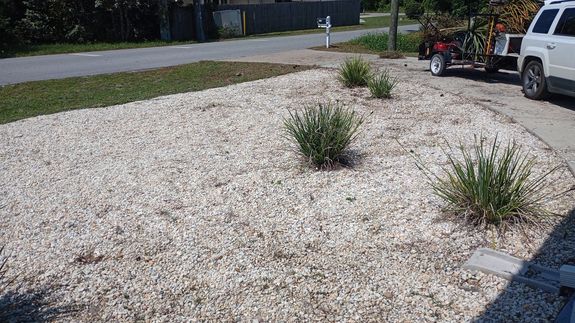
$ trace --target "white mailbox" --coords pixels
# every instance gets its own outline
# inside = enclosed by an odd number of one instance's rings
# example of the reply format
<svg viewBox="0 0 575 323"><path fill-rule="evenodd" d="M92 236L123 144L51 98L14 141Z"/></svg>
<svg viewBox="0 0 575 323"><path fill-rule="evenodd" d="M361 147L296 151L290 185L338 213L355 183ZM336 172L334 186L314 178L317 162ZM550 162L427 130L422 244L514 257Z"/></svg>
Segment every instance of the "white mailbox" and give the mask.
<svg viewBox="0 0 575 323"><path fill-rule="evenodd" d="M325 18L317 18L317 22L318 28L325 28L326 30L326 48L329 48L330 46L330 28L332 27L331 22L331 18L332 17L328 16Z"/></svg>

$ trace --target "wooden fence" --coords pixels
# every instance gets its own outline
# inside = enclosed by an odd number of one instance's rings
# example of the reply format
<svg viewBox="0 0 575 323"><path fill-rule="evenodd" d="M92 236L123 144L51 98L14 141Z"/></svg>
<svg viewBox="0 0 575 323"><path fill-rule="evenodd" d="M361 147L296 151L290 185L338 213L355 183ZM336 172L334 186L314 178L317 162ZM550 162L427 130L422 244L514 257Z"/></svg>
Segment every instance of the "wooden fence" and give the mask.
<svg viewBox="0 0 575 323"><path fill-rule="evenodd" d="M245 12L246 28L246 35L317 28L317 18L330 16L333 26L359 25L360 9L360 0L336 0L338 1L290 2L283 2L264 4L223 5L207 7L202 5L202 15L204 30L208 37L214 35L216 30L212 15L213 11L220 10L234 10L239 9L243 16ZM171 14L171 24L172 40L185 40L196 39L193 7L173 7Z"/></svg>
<svg viewBox="0 0 575 323"><path fill-rule="evenodd" d="M218 6L218 10L225 10L238 9L246 14L246 30L247 34L256 34L296 30L317 28L317 18L322 17L331 16L332 25L336 26L355 25L359 24L360 10L360 0L343 0L341 1L296 2L284 2L267 4L241 5L222 5Z"/></svg>

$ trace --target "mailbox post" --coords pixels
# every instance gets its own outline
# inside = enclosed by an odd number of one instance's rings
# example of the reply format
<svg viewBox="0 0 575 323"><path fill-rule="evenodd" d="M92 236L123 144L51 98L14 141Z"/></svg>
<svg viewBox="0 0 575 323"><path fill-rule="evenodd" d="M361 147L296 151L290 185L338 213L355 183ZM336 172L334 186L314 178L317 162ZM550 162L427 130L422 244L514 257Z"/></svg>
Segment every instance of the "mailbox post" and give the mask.
<svg viewBox="0 0 575 323"><path fill-rule="evenodd" d="M329 48L330 46L330 36L331 22L331 18L332 17L328 16L325 18L317 18L318 29L319 28L325 28L326 30L326 48Z"/></svg>

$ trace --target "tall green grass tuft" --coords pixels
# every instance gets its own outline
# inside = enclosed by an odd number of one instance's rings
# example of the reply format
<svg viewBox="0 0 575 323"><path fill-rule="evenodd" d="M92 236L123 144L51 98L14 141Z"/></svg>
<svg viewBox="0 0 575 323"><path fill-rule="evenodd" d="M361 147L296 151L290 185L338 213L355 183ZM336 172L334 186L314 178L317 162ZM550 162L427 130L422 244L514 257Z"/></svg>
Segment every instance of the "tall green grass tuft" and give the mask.
<svg viewBox="0 0 575 323"><path fill-rule="evenodd" d="M360 57L347 58L341 65L339 73L339 80L347 87L366 86L370 75L370 66L368 62L364 60Z"/></svg>
<svg viewBox="0 0 575 323"><path fill-rule="evenodd" d="M543 200L550 197L550 193L546 189L550 182L545 179L559 168L556 167L541 175L533 175L533 168L536 160L527 156L515 142L509 143L503 148L496 137L491 145L487 145L484 139L475 138L475 146L469 150L460 145L459 150L463 158L458 159L447 153L448 165L443 168L445 177L441 177L428 171L419 160L418 165L425 172L436 195L447 202L450 213L476 226L483 226L494 225L500 229L506 229L509 225L518 224L538 224L553 214L542 207Z"/></svg>
<svg viewBox="0 0 575 323"><path fill-rule="evenodd" d="M353 110L345 108L338 104L328 103L305 107L301 112L295 111L289 111L289 117L284 119L284 126L288 136L296 141L299 153L309 160L308 161L320 169L331 169L339 163L345 164L344 155L345 150L356 137L359 127L364 123L364 117L356 114Z"/></svg>
<svg viewBox="0 0 575 323"><path fill-rule="evenodd" d="M397 84L397 78L391 76L388 70L384 70L378 74L373 75L368 82L368 87L373 97L378 98L391 98L391 93L394 88Z"/></svg>

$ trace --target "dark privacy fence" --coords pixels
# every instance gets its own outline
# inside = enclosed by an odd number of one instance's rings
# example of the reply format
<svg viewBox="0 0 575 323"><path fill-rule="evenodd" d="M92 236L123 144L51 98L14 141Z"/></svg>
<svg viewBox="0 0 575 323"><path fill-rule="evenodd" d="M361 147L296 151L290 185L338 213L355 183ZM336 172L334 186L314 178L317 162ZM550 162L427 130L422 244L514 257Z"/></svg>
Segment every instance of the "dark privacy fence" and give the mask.
<svg viewBox="0 0 575 323"><path fill-rule="evenodd" d="M317 28L317 18L331 16L331 21L333 26L355 25L359 24L360 8L360 0L342 0L340 1L294 2L282 2L266 4L254 4L207 6L202 6L202 12L204 31L208 37L213 37L217 32L212 15L213 11L220 10L232 10L239 9L242 13L242 21L244 11L246 16L246 31L247 35L284 31ZM172 40L188 40L196 38L193 6L187 7L173 7L171 13L171 26Z"/></svg>
<svg viewBox="0 0 575 323"><path fill-rule="evenodd" d="M345 0L342 1L300 2L285 2L266 4L244 5L222 5L218 6L218 10L225 10L238 9L246 14L246 30L247 34L256 34L303 29L317 28L317 23L316 18L330 16L333 26L355 25L359 24L360 8L360 0Z"/></svg>
<svg viewBox="0 0 575 323"><path fill-rule="evenodd" d="M194 10L192 6L188 7L175 7L171 8L170 17L170 22L171 40L191 40L196 38L195 29L194 14Z"/></svg>

